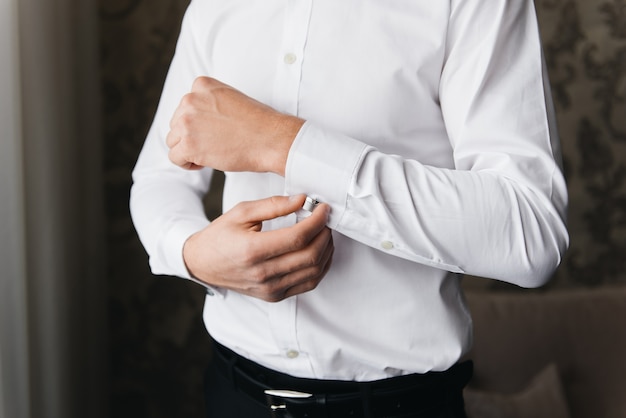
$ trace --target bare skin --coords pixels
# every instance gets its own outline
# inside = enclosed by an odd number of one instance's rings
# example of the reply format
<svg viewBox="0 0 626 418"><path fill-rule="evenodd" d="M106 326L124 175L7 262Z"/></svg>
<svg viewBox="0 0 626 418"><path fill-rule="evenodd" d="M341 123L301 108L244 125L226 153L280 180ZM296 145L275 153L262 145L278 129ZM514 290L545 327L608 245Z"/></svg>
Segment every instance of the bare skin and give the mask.
<svg viewBox="0 0 626 418"><path fill-rule="evenodd" d="M288 297L312 290L318 285L330 267L334 249L331 232L325 225L329 206L319 206L311 216L288 228L270 231L261 231L261 224L263 220L292 213L303 205L304 196L288 197L278 196L256 201L241 203L211 223L208 227L189 238L184 247L185 262L192 275L212 285L228 289L271 302L279 301Z"/></svg>
<svg viewBox="0 0 626 418"><path fill-rule="evenodd" d="M285 165L291 145L305 120L281 113L247 96L235 89L212 78L200 77L194 81L191 92L184 96L170 123L170 131L167 136L167 144L170 148L169 159L176 164L189 170L207 166L222 171L272 172L284 176Z"/></svg>
<svg viewBox="0 0 626 418"><path fill-rule="evenodd" d="M305 195L290 197L276 196L260 200L241 203L215 220L210 225L190 237L184 245L183 256L189 272L198 279L210 285L228 289L267 301L274 302L312 290L319 284L330 267L334 249L331 231L326 226L329 210L328 205L320 205L309 217L290 227L272 231L261 231L262 222L295 212L303 206ZM283 114L214 79L200 76L193 84L192 91L183 98L172 119L166 141L170 148L169 159L177 165L190 170L208 167L224 171L272 172L283 176L290 147L304 121L296 117Z"/></svg>

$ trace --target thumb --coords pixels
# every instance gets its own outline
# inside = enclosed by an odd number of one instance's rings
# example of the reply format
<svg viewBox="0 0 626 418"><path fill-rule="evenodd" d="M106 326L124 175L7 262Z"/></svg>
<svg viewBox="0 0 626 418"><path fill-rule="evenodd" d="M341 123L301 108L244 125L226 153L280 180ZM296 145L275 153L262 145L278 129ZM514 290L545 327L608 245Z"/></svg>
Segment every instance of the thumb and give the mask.
<svg viewBox="0 0 626 418"><path fill-rule="evenodd" d="M239 214L241 222L255 224L264 221L269 220L288 215L295 212L301 208L305 202L306 196L304 194L291 196L273 196L268 198L252 201L243 202L237 205L236 210L242 212Z"/></svg>

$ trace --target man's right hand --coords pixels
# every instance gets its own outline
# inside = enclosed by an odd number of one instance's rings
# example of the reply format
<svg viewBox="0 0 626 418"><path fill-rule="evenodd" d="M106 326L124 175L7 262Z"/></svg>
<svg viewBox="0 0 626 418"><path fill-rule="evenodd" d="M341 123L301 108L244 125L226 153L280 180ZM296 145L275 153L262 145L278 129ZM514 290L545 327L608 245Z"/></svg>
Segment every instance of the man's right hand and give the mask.
<svg viewBox="0 0 626 418"><path fill-rule="evenodd" d="M304 195L289 197L277 196L255 201L241 203L212 222L209 226L190 237L184 245L183 254L189 272L196 278L210 285L228 289L273 303L311 290L318 285L330 267L334 249L331 231L326 226L329 210L328 205L320 204L310 216L290 227L269 231L261 231L263 221L290 214L301 208L305 199Z"/></svg>

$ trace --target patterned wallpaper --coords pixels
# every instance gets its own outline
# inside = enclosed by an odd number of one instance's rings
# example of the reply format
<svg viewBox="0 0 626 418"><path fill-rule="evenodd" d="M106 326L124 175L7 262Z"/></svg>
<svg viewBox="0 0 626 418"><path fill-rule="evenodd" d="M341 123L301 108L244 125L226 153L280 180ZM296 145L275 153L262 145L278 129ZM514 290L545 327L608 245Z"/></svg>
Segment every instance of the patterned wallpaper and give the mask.
<svg viewBox="0 0 626 418"><path fill-rule="evenodd" d="M626 0L539 0L539 13L561 134L570 196L570 217L571 249L558 275L558 283L568 282L572 285L597 285L615 283L626 283L626 192Z"/></svg>
<svg viewBox="0 0 626 418"><path fill-rule="evenodd" d="M201 323L202 289L191 283L168 277L155 278L149 273L146 255L136 237L128 212L130 173L152 118L175 43L181 19L189 0L100 0L99 10L102 90L104 97L106 198L107 202L111 375L111 417L202 417L201 381L203 369L210 358L210 345ZM565 167L571 198L569 219L572 247L549 288L626 284L626 94L626 0L536 0L562 140ZM218 210L218 200L213 196L208 199L211 215ZM504 287L493 283L495 290Z"/></svg>
<svg viewBox="0 0 626 418"><path fill-rule="evenodd" d="M203 371L210 358L210 346L201 319L201 309L204 293L196 284L169 277L154 277L150 274L145 253L138 240L129 216L128 203L131 171L154 114L162 85L173 51L183 13L188 1L160 0L101 0L99 15L101 43L102 88L104 100L105 181L108 251L108 260L110 369L110 418L148 417L152 418L203 417L203 402L201 396Z"/></svg>

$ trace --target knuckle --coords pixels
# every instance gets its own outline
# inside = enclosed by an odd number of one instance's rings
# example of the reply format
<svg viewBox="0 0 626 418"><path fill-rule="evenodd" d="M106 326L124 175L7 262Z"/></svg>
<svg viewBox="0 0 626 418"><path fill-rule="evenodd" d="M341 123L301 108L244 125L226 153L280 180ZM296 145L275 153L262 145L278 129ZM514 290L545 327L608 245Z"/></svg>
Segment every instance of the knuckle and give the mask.
<svg viewBox="0 0 626 418"><path fill-rule="evenodd" d="M249 264L247 268L247 273L250 280L254 282L256 287L262 288L264 292L269 293L279 290L280 280L274 280L280 277L272 267L266 263L259 263L256 259Z"/></svg>
<svg viewBox="0 0 626 418"><path fill-rule="evenodd" d="M191 92L189 93L184 94L180 100L180 102L179 106L182 107L186 107L191 105L194 101L194 97L195 93Z"/></svg>
<svg viewBox="0 0 626 418"><path fill-rule="evenodd" d="M249 269L251 281L252 279L256 284L260 286L264 289L267 287L267 280L266 273L264 269L258 266L254 266Z"/></svg>
<svg viewBox="0 0 626 418"><path fill-rule="evenodd" d="M216 80L210 77L206 76L198 76L194 81L192 85L192 91L200 90L205 89L211 88L216 82Z"/></svg>
<svg viewBox="0 0 626 418"><path fill-rule="evenodd" d="M275 284L267 283L262 286L261 291L264 300L270 302L276 302L281 301L284 297L285 293L283 289L277 288Z"/></svg>
<svg viewBox="0 0 626 418"><path fill-rule="evenodd" d="M284 297L283 295L279 295L271 294L272 295L267 295L261 299L265 300L264 301L272 303L276 303L281 301L285 298Z"/></svg>
<svg viewBox="0 0 626 418"><path fill-rule="evenodd" d="M311 291L317 288L319 284L322 281L319 279L315 279L317 280L312 280L308 281L305 285L305 291Z"/></svg>
<svg viewBox="0 0 626 418"><path fill-rule="evenodd" d="M274 207L280 207L283 203L284 197L282 196L273 195L268 198L269 203Z"/></svg>
<svg viewBox="0 0 626 418"><path fill-rule="evenodd" d="M263 272L255 268L255 269L248 269L247 280L253 285L251 285L255 290L255 292L264 295L268 293L267 288L267 284Z"/></svg>
<svg viewBox="0 0 626 418"><path fill-rule="evenodd" d="M178 122L179 129L183 132L186 133L188 132L193 122L193 116L189 113L184 113L179 116L177 123Z"/></svg>
<svg viewBox="0 0 626 418"><path fill-rule="evenodd" d="M312 248L309 252L306 259L308 264L306 265L313 267L315 267L321 265L323 261L324 257L324 253L323 249Z"/></svg>
<svg viewBox="0 0 626 418"><path fill-rule="evenodd" d="M247 201L243 201L236 204L231 210L231 212L236 214L236 215L244 217L249 214L252 209L252 203Z"/></svg>
<svg viewBox="0 0 626 418"><path fill-rule="evenodd" d="M258 261L258 255L255 246L250 242L243 242L241 244L240 263L249 269L255 280L265 275L265 271L263 267L257 265Z"/></svg>
<svg viewBox="0 0 626 418"><path fill-rule="evenodd" d="M315 265L311 267L311 276L316 278L321 277L322 274L324 270L323 266L320 264L315 264Z"/></svg>
<svg viewBox="0 0 626 418"><path fill-rule="evenodd" d="M308 253L304 259L304 264L306 267L314 270L319 263L322 256L315 253Z"/></svg>
<svg viewBox="0 0 626 418"><path fill-rule="evenodd" d="M186 110L193 108L194 108L197 102L198 98L196 93L192 92L186 94L181 98L179 107Z"/></svg>

